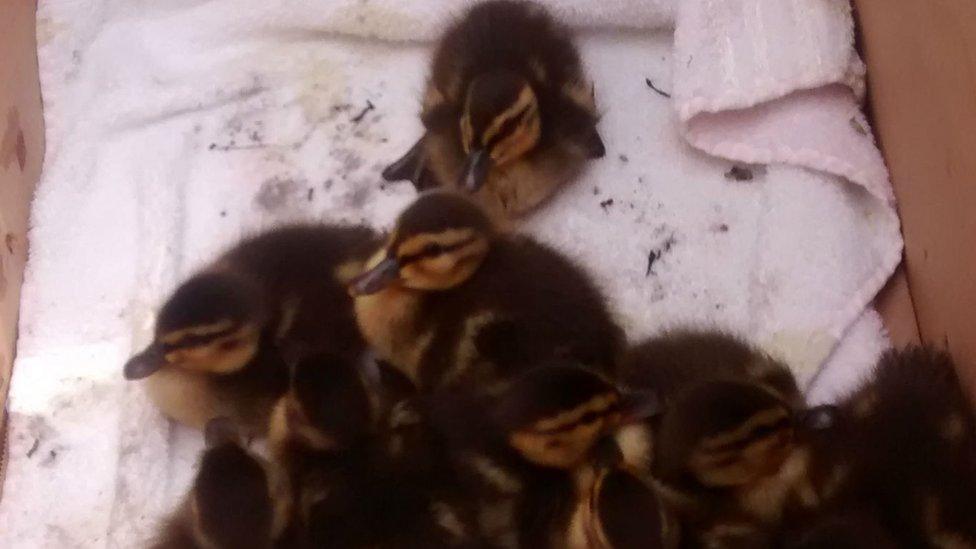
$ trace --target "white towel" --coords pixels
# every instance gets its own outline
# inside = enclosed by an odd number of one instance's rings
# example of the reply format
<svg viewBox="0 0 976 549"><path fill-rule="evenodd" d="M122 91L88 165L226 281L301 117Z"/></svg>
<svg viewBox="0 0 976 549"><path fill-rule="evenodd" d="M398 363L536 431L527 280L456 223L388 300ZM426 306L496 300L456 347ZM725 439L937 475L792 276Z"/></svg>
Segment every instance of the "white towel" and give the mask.
<svg viewBox="0 0 976 549"><path fill-rule="evenodd" d="M44 174L33 208L31 247L10 405L10 461L0 509L0 547L134 547L142 544L185 489L200 445L199 434L169 425L147 402L138 384L123 382L120 367L129 353L146 342L155 308L182 278L244 233L297 217L387 225L414 194L408 184L379 184L378 171L415 141L421 129L416 116L431 39L461 4L447 0L404 3L387 0L337 0L319 3L247 0L175 1L51 0L40 5L38 33L48 144ZM895 264L900 244L884 171L854 99L861 87L846 4L832 0L727 0L550 2L563 17L581 29L581 48L596 85L608 155L528 222L527 230L576 258L596 276L634 339L686 322L732 329L788 357L809 380L846 330L850 334L812 390L826 399L853 382L886 342L879 320L865 305ZM749 167L752 181L734 181L731 159L768 164ZM646 80L673 98L652 91ZM392 43L375 38L416 40Z"/></svg>

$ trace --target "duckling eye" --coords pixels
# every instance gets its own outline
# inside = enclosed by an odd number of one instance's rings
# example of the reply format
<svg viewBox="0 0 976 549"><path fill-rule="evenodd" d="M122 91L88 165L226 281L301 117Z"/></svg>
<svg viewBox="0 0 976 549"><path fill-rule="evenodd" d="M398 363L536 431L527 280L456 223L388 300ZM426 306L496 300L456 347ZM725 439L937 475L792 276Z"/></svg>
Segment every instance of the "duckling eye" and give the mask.
<svg viewBox="0 0 976 549"><path fill-rule="evenodd" d="M767 424L756 427L752 432L752 436L755 438L762 438L766 437L775 433L784 427L784 422L777 422L775 423Z"/></svg>
<svg viewBox="0 0 976 549"><path fill-rule="evenodd" d="M423 250L422 255L430 256L439 255L444 252L444 247L441 245L436 243L432 243L425 246Z"/></svg>
<svg viewBox="0 0 976 549"><path fill-rule="evenodd" d="M230 351L234 350L240 346L241 341L236 339L226 341L219 343L219 349L222 351Z"/></svg>

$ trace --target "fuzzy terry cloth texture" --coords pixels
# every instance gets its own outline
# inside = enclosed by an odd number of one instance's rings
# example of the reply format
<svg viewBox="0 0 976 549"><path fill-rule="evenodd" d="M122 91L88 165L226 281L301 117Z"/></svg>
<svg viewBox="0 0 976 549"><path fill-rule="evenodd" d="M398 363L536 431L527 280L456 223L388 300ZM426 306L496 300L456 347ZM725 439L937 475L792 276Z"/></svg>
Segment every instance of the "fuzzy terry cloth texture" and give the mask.
<svg viewBox="0 0 976 549"><path fill-rule="evenodd" d="M47 0L39 5L38 37L48 145L43 176L34 204L18 349L9 404L9 464L0 510L0 547L140 547L185 491L201 444L199 434L169 424L150 406L139 384L122 381L121 367L128 355L148 341L154 310L179 281L235 240L258 229L298 218L388 225L415 194L409 184L382 183L378 171L412 144L422 131L417 116L432 39L468 3L449 0L332 0L324 3L245 0ZM632 338L686 323L730 329L791 361L814 400L824 400L856 382L887 342L880 321L868 305L900 259L901 242L886 171L858 105L864 69L854 52L851 13L846 0L549 0L545 3L579 31L581 50L595 83L608 155L527 222L526 230L585 264L605 290Z"/></svg>

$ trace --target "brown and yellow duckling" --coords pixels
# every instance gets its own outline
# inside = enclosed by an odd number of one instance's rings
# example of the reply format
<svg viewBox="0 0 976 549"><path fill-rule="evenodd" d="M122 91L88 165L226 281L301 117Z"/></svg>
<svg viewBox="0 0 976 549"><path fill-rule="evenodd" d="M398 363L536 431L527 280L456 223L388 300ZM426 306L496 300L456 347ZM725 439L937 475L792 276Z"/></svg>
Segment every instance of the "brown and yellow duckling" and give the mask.
<svg viewBox="0 0 976 549"><path fill-rule="evenodd" d="M226 418L218 418L208 423L206 430L207 447L189 495L174 515L167 523L152 546L156 549L270 549L277 534L283 526L284 514L275 501L274 496L278 490L276 477L265 462L245 449L239 435Z"/></svg>
<svg viewBox="0 0 976 549"><path fill-rule="evenodd" d="M565 547L576 498L575 471L589 462L598 442L627 421L634 421L647 407L642 399L624 395L602 375L584 368L568 365L549 365L535 368L513 378L501 393L459 398L453 390L421 396L419 409L426 425L436 433L434 439L447 448L447 454L466 492L477 499L478 523L482 538L502 547Z"/></svg>
<svg viewBox="0 0 976 549"><path fill-rule="evenodd" d="M662 413L655 431L655 452L652 470L659 492L681 522L682 546L710 545L718 547L763 546L779 526L786 509L795 505L814 507L820 503L820 497L810 477L811 450L808 440L812 433L832 425L834 409L827 407L798 411L777 392L759 384L741 381L719 380L696 384L680 391Z"/></svg>
<svg viewBox="0 0 976 549"><path fill-rule="evenodd" d="M551 249L526 237L498 234L482 210L458 194L433 192L422 195L400 215L392 235L349 287L355 298L357 320L364 336L381 357L402 370L425 391L434 387L456 385L465 381L492 382L505 379L534 366L558 359L578 363L606 373L614 373L623 336L608 310L604 297L582 269Z"/></svg>
<svg viewBox="0 0 976 549"><path fill-rule="evenodd" d="M446 31L435 52L420 117L427 132L402 159L389 166L382 175L388 180L412 180L419 191L437 185L469 191L493 215L513 217L530 211L579 174L588 160L604 156L605 148L596 128L598 117L593 91L568 29L553 19L543 7L531 2L491 0L473 6L462 19Z"/></svg>
<svg viewBox="0 0 976 549"><path fill-rule="evenodd" d="M300 225L275 229L246 240L222 255L217 261L182 284L158 312L153 343L125 363L124 374L127 379L146 378L150 396L166 415L180 422L200 429L212 417L229 416L255 434L263 434L271 404L288 388L287 358L321 350L353 356L361 353L366 346L356 326L351 299L345 289L346 274L361 268L361 263L375 245L375 236L369 229L335 227L320 225Z"/></svg>

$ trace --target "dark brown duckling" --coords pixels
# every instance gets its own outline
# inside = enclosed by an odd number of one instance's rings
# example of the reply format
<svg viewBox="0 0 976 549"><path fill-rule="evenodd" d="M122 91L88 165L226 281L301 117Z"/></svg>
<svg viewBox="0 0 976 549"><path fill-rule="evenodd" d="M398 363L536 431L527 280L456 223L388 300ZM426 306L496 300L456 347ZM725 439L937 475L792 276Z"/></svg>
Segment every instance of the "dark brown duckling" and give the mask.
<svg viewBox="0 0 976 549"><path fill-rule="evenodd" d="M206 430L207 449L201 460L200 467L188 497L175 514L167 523L152 547L158 549L270 549L280 526L279 512L273 499L276 490L274 475L269 473L267 464L244 448L239 436L226 418L218 418L208 423Z"/></svg>
<svg viewBox="0 0 976 549"><path fill-rule="evenodd" d="M586 75L569 30L555 20L543 7L531 2L492 0L475 5L443 35L435 52L420 117L427 132L405 156L388 167L383 174L387 180L412 180L419 191L437 185L474 193L475 198L493 215L517 217L533 209L578 175L588 160L604 156L605 148L596 128L598 119L593 88Z"/></svg>
<svg viewBox="0 0 976 549"><path fill-rule="evenodd" d="M818 485L832 480L834 486L827 503L836 507L870 504L882 526L900 543L913 547L976 547L976 519L969 508L976 499L976 423L972 409L962 390L953 362L947 354L926 348L910 348L903 351L891 351L881 358L872 379L838 405L837 427L828 431L829 439L822 444L825 464L818 472Z"/></svg>
<svg viewBox="0 0 976 549"><path fill-rule="evenodd" d="M323 350L357 357L366 347L353 317L352 301L345 290L348 274L356 272L376 241L370 229L312 225L299 225L275 229L243 241L220 257L214 264L184 282L159 310L153 343L128 361L123 371L127 379L146 378L150 396L167 416L199 429L212 417L229 416L254 434L263 434L272 402L288 388L287 357Z"/></svg>
<svg viewBox="0 0 976 549"><path fill-rule="evenodd" d="M276 460L287 472L292 488L293 513L288 535L289 546L303 547L370 548L481 547L474 524L473 512L454 485L450 467L440 467L437 461L418 466L419 461L405 458L402 450L396 452L388 438L398 425L387 426L402 421L393 409L397 389L383 386L389 378L375 378L358 365L340 362L334 357L314 357L297 363L292 388L275 407L270 430L269 442Z"/></svg>
<svg viewBox="0 0 976 549"><path fill-rule="evenodd" d="M454 193L434 192L424 194L401 214L391 237L369 262L365 272L351 284L359 327L379 356L404 371L422 390L472 381L489 385L553 360L576 362L610 374L614 373L623 335L607 308L604 297L582 269L564 256L526 237L498 234L485 214L475 205Z"/></svg>

